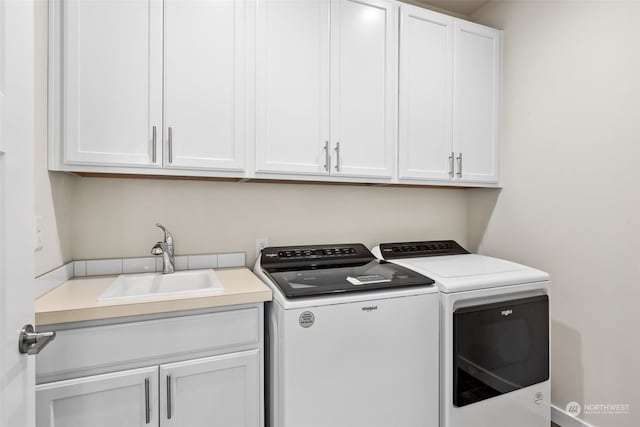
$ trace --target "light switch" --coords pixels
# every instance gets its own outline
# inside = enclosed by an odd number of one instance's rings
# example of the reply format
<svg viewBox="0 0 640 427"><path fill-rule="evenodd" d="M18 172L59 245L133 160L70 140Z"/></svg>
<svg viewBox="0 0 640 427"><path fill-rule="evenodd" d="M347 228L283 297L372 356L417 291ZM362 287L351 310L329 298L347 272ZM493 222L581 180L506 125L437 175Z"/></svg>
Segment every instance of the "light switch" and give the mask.
<svg viewBox="0 0 640 427"><path fill-rule="evenodd" d="M44 234L43 227L44 229L43 221L43 217L41 216L36 216L35 219L35 251L38 251L43 249L44 245L44 241L43 234Z"/></svg>

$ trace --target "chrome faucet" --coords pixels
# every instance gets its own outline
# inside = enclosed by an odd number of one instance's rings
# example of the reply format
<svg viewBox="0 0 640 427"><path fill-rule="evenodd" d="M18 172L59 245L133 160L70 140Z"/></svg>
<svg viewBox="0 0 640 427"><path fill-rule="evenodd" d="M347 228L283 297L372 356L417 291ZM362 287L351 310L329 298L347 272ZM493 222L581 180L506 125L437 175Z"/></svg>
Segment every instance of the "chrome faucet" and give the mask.
<svg viewBox="0 0 640 427"><path fill-rule="evenodd" d="M165 227L158 223L156 223L156 226L162 229L164 233L164 240L156 243L151 250L151 254L157 256L162 254L163 260L163 274L167 274L174 273L175 269L174 264L174 240L172 235Z"/></svg>

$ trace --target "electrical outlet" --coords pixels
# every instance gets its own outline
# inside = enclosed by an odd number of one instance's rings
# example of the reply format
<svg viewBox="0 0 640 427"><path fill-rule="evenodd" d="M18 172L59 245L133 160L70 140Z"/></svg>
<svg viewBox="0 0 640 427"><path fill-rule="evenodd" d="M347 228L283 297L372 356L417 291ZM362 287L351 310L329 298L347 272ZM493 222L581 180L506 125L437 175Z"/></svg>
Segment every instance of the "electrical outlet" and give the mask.
<svg viewBox="0 0 640 427"><path fill-rule="evenodd" d="M261 250L269 246L269 239L267 238L257 238L256 241L256 258L260 257Z"/></svg>
<svg viewBox="0 0 640 427"><path fill-rule="evenodd" d="M37 251L42 250L44 246L43 235L44 234L43 227L43 217L41 216L36 216L35 219L35 250Z"/></svg>

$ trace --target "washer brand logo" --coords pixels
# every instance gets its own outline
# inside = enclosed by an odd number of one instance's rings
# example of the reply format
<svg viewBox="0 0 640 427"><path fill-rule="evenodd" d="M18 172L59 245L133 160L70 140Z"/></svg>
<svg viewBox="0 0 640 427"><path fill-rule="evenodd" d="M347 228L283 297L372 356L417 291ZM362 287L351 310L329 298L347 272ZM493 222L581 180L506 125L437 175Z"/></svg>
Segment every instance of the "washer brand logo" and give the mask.
<svg viewBox="0 0 640 427"><path fill-rule="evenodd" d="M299 323L303 328L307 328L311 327L314 323L315 321L315 317L313 313L309 311L302 312L299 318Z"/></svg>
<svg viewBox="0 0 640 427"><path fill-rule="evenodd" d="M539 405L543 403L544 397L543 393L539 392L534 395L534 403L537 405Z"/></svg>
<svg viewBox="0 0 640 427"><path fill-rule="evenodd" d="M507 316L511 315L513 312L514 311L510 309L508 310L501 311L501 315L506 317Z"/></svg>
<svg viewBox="0 0 640 427"><path fill-rule="evenodd" d="M378 308L377 306L365 306L367 307L362 307L362 311L369 312L379 309Z"/></svg>
<svg viewBox="0 0 640 427"><path fill-rule="evenodd" d="M566 406L566 412L574 417L577 417L581 412L581 406L579 403L575 402L569 402Z"/></svg>

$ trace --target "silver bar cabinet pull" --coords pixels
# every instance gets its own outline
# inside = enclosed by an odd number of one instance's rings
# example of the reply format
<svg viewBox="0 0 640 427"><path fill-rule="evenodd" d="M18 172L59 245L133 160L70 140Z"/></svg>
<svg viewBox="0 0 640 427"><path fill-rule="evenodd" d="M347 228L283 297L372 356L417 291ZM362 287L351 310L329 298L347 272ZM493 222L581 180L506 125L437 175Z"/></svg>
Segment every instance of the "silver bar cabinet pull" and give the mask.
<svg viewBox="0 0 640 427"><path fill-rule="evenodd" d="M168 160L170 164L173 162L173 156L172 137L172 127L168 127Z"/></svg>
<svg viewBox="0 0 640 427"><path fill-rule="evenodd" d="M461 152L457 158L456 158L458 162L458 170L457 174L461 179L462 175L462 154Z"/></svg>
<svg viewBox="0 0 640 427"><path fill-rule="evenodd" d="M449 162L449 174L452 179L454 176L454 159L455 155L454 152L451 152L451 154L448 158Z"/></svg>
<svg viewBox="0 0 640 427"><path fill-rule="evenodd" d="M152 126L152 162L156 164L157 158L157 130L156 126Z"/></svg>
<svg viewBox="0 0 640 427"><path fill-rule="evenodd" d="M171 376L167 374L166 378L167 398L167 419L171 419L172 417L172 403L171 382Z"/></svg>
<svg viewBox="0 0 640 427"><path fill-rule="evenodd" d="M145 378L145 418L146 424L150 423L151 414L150 399L150 380L147 378Z"/></svg>
<svg viewBox="0 0 640 427"><path fill-rule="evenodd" d="M329 146L329 141L325 141L324 149L325 153L325 159L324 170L328 172L330 168Z"/></svg>
<svg viewBox="0 0 640 427"><path fill-rule="evenodd" d="M337 172L340 172L340 143L338 142L336 142L336 148L335 146L336 156L336 163L335 168Z"/></svg>

